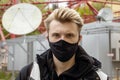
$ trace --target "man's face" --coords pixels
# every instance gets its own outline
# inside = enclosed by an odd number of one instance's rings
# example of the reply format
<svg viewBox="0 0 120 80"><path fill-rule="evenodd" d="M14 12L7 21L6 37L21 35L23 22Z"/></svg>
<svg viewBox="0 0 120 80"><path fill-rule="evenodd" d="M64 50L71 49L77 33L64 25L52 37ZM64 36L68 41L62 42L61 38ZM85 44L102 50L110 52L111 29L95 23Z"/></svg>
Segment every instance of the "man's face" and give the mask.
<svg viewBox="0 0 120 80"><path fill-rule="evenodd" d="M62 23L58 21L54 20L50 23L48 34L49 40L51 42L56 42L60 40L63 40L70 43L74 43L78 42L80 38L77 25L74 23L69 23L71 22L67 23Z"/></svg>

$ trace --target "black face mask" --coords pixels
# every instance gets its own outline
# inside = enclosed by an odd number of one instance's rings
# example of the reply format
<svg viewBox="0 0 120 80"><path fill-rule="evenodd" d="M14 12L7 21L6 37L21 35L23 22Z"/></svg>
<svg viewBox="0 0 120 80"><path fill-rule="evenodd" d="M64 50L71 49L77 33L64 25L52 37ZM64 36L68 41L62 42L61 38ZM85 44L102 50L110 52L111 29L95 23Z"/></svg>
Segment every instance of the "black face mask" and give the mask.
<svg viewBox="0 0 120 80"><path fill-rule="evenodd" d="M55 56L56 58L62 62L66 62L67 61L71 58L72 58L72 57L75 53L78 47L78 43L74 43L72 44L67 42L63 40L61 40L57 42L49 42L50 47L52 52Z"/></svg>

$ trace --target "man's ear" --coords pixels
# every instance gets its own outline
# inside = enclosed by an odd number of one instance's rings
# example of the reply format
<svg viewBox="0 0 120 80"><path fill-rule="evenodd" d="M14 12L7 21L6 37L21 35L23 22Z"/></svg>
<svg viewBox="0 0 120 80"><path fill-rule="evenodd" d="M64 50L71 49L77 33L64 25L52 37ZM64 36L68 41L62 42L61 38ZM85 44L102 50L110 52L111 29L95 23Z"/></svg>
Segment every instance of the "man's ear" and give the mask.
<svg viewBox="0 0 120 80"><path fill-rule="evenodd" d="M47 31L43 34L46 36L44 37L48 39L48 32Z"/></svg>
<svg viewBox="0 0 120 80"><path fill-rule="evenodd" d="M79 44L82 38L82 35L79 35L79 39L78 42Z"/></svg>
<svg viewBox="0 0 120 80"><path fill-rule="evenodd" d="M78 36L80 37L80 42L82 39L82 35Z"/></svg>

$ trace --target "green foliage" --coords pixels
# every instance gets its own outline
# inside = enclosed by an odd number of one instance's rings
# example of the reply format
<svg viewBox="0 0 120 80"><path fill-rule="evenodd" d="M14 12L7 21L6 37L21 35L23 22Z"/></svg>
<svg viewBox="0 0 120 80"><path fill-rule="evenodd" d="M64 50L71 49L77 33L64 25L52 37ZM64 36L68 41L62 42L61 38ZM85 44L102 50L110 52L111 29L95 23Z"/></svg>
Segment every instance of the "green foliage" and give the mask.
<svg viewBox="0 0 120 80"><path fill-rule="evenodd" d="M5 73L6 72L0 71L0 79L2 79L6 76Z"/></svg>
<svg viewBox="0 0 120 80"><path fill-rule="evenodd" d="M1 5L2 4L9 3L11 1L9 0L0 0Z"/></svg>
<svg viewBox="0 0 120 80"><path fill-rule="evenodd" d="M88 6L84 6L86 7L78 8L77 10L81 16L86 15L92 15L93 14L91 10L90 10Z"/></svg>
<svg viewBox="0 0 120 80"><path fill-rule="evenodd" d="M81 16L86 15L93 15L92 9L91 11L87 5L84 6L86 7L80 7L76 9L79 13ZM45 18L47 17L48 9L45 9L45 6L48 4L33 4L35 5L40 9L43 15L45 14L47 16L42 17ZM21 3L25 3L23 2L27 3L40 2L45 2L45 0L20 0ZM95 9L100 10L104 5L105 4L99 3L92 3L92 5ZM29 34L26 35L36 35L41 33L37 30L35 30L35 31ZM8 3L11 1L9 0L0 0L1 5L2 4ZM3 30L4 35L10 34L5 30ZM3 13L1 10L0 12L1 16ZM53 9L49 9L49 12L53 11L51 10ZM9 40L9 37L8 38Z"/></svg>
<svg viewBox="0 0 120 80"><path fill-rule="evenodd" d="M7 35L8 33L9 32L4 29L3 31L4 35Z"/></svg>
<svg viewBox="0 0 120 80"><path fill-rule="evenodd" d="M36 35L41 33L37 30L36 30L31 33L27 34L28 35Z"/></svg>
<svg viewBox="0 0 120 80"><path fill-rule="evenodd" d="M86 15L93 15L93 13L91 9L86 5L84 7L80 7L76 9L80 14L81 16ZM104 4L100 3L93 3L91 4L93 8L94 7L98 12L102 7L103 9Z"/></svg>
<svg viewBox="0 0 120 80"><path fill-rule="evenodd" d="M10 79L12 75L12 73L10 72L6 72L0 71L0 79L9 80L10 80Z"/></svg>
<svg viewBox="0 0 120 80"><path fill-rule="evenodd" d="M32 2L36 2L36 0L19 0L22 2L26 2L27 3ZM37 2L42 2L46 0L44 0L37 0Z"/></svg>
<svg viewBox="0 0 120 80"><path fill-rule="evenodd" d="M0 80L11 80L12 76L12 72L5 72L1 70L0 71ZM16 70L14 73L15 77L19 74L18 73Z"/></svg>
<svg viewBox="0 0 120 80"><path fill-rule="evenodd" d="M104 4L102 3L94 3L92 4L94 8L95 6L95 9L99 11L100 9L104 7Z"/></svg>

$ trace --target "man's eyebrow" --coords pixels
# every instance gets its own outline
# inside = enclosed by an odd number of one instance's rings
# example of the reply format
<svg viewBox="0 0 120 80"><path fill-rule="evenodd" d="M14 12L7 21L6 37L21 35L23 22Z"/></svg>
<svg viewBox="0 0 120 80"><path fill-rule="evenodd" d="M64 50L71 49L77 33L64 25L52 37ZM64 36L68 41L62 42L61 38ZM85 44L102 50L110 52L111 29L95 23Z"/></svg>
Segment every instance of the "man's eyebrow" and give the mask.
<svg viewBox="0 0 120 80"><path fill-rule="evenodd" d="M68 32L65 34L76 34L73 32Z"/></svg>

